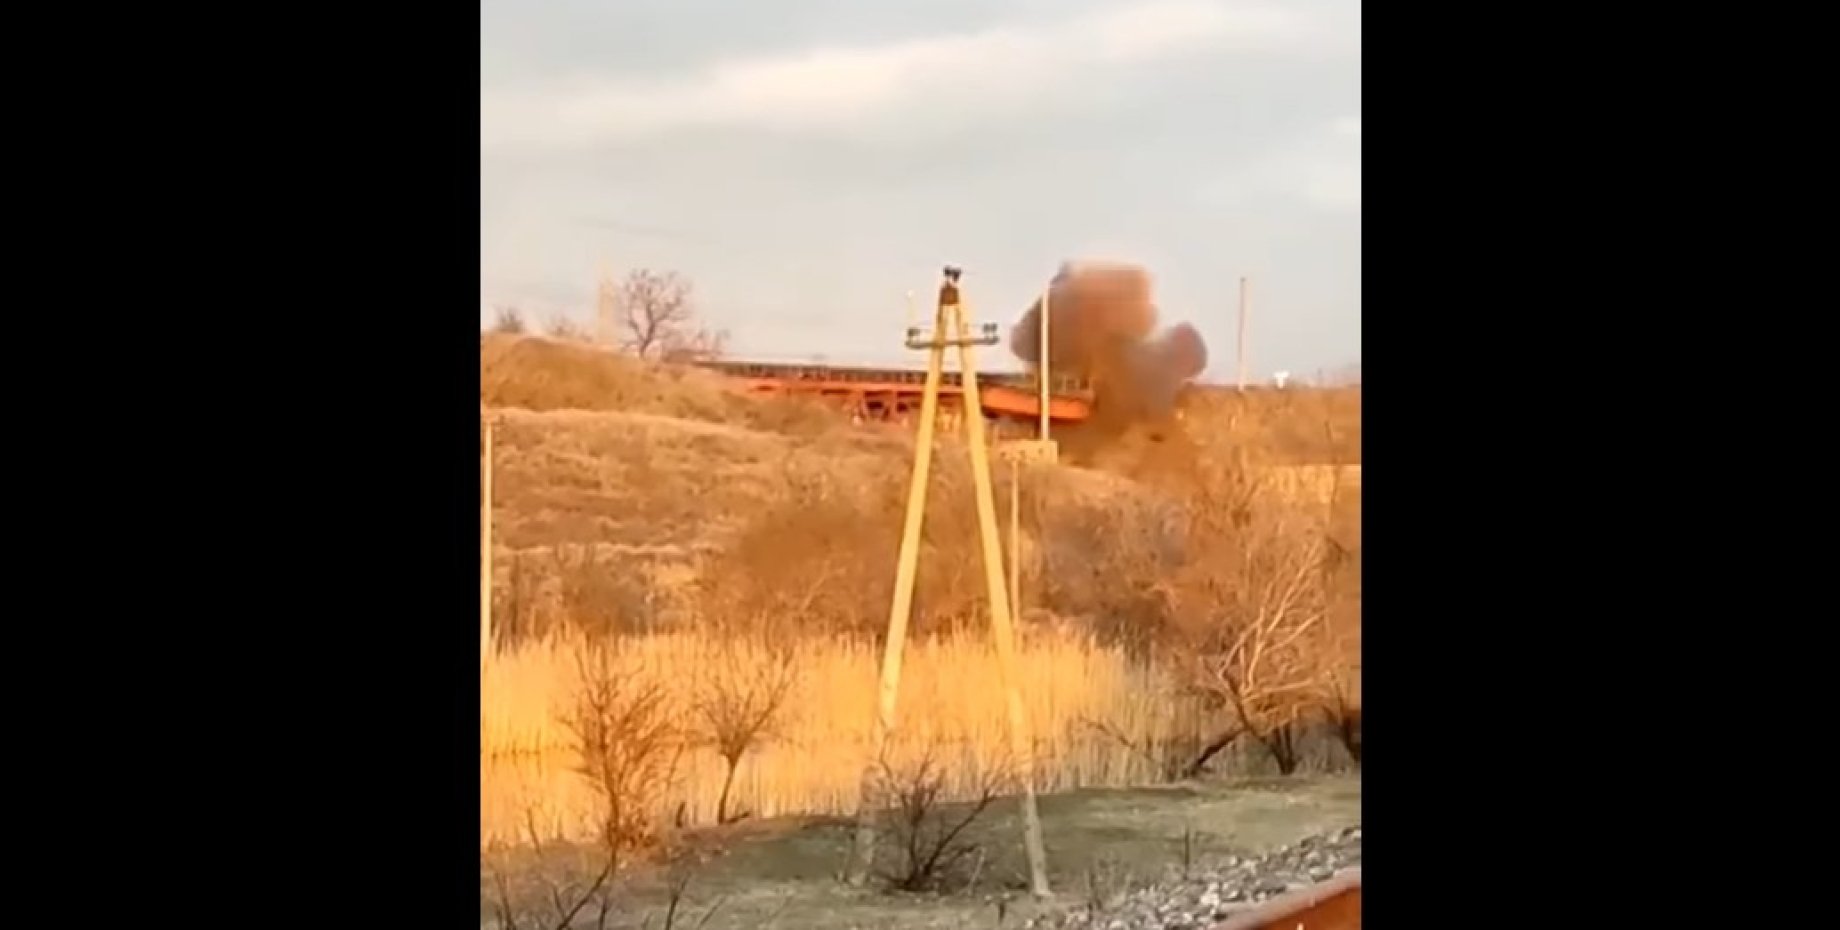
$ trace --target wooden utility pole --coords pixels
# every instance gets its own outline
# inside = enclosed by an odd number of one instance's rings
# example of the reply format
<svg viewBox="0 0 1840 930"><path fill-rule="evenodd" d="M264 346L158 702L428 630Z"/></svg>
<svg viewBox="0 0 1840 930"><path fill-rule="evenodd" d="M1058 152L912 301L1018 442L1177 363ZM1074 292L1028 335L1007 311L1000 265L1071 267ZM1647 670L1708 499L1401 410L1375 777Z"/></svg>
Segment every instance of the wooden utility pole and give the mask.
<svg viewBox="0 0 1840 930"><path fill-rule="evenodd" d="M1040 302L1039 336L1040 340L1038 372L1039 390L1039 439L1045 443L1050 437L1050 416L1051 366L1050 359L1049 324L1052 283L1044 289Z"/></svg>
<svg viewBox="0 0 1840 930"><path fill-rule="evenodd" d="M1050 895L1040 821L1034 790L1032 743L1020 691L1011 610L1011 593L1006 591L987 440L973 347L997 343L996 327L988 325L973 339L959 299L958 270L948 268L941 287L933 332L923 336L915 326L908 329L907 346L928 349L929 358L909 496L891 606L871 748L863 773L852 856L845 878L857 886L867 881L874 858L876 789L897 704L901 659L911 608L925 508L944 351L947 346L958 346L964 406L962 414L971 461L989 610L1009 720L1010 747L1019 767L1025 846L1030 867L1031 891L1040 898Z"/></svg>
<svg viewBox="0 0 1840 930"><path fill-rule="evenodd" d="M1019 457L1009 456L1009 483L1010 487L1009 504L1010 570L1009 585L1012 616L1020 623L1022 613L1020 578L1021 568L1019 514L1019 482L1020 466Z"/></svg>
<svg viewBox="0 0 1840 930"><path fill-rule="evenodd" d="M1239 302L1237 360L1237 380L1238 390L1244 392L1247 382L1247 352L1248 294L1247 278L1243 275L1239 279Z"/></svg>
<svg viewBox="0 0 1840 930"><path fill-rule="evenodd" d="M972 341L962 309L954 302L950 307L960 355L967 429L993 631L999 662L999 673L1007 699L1011 753L1018 766L1018 778L1021 784L1025 847L1030 868L1031 892L1040 899L1051 894L1047 879L1044 844L1034 785L1033 744L1021 695L1013 625L1002 568L1002 553L996 519L987 442ZM995 342L994 330L990 342Z"/></svg>
<svg viewBox="0 0 1840 930"><path fill-rule="evenodd" d="M493 641L492 618L492 517L493 491L492 484L493 462L493 426L489 413L482 404L483 449L481 473L480 626L480 656L482 668L490 656Z"/></svg>
<svg viewBox="0 0 1840 930"><path fill-rule="evenodd" d="M922 525L933 450L938 406L938 391L943 369L943 348L935 348L929 353L912 471L880 675L877 712L871 740L871 754L863 771L859 795L858 821L848 876L850 884L861 885L866 881L873 862L875 795L888 737L894 725L906 630L910 617ZM906 341L913 347L919 339L919 325L909 324ZM935 315L935 333L943 330L944 306Z"/></svg>

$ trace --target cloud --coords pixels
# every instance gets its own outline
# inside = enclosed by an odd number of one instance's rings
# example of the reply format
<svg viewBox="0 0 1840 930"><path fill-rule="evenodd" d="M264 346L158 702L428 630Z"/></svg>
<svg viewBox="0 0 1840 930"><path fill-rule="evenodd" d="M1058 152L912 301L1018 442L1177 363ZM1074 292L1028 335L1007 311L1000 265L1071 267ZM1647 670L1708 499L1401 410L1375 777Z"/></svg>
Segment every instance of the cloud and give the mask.
<svg viewBox="0 0 1840 930"><path fill-rule="evenodd" d="M1192 53L1233 49L1268 50L1297 47L1315 32L1313 19L1284 7L1231 5L1217 0L1133 0L1055 24L1014 25L863 46L834 46L720 62L694 75L674 79L598 78L482 95L482 145L567 145L659 135L688 128L747 127L814 132L952 122L1024 109L1090 69L1118 69Z"/></svg>
<svg viewBox="0 0 1840 930"><path fill-rule="evenodd" d="M1361 119L1358 115L1336 119L1332 125L1332 132L1342 141L1338 144L1327 146L1317 160L1306 163L1306 176L1301 188L1305 201L1324 210L1359 212L1362 202L1362 172L1360 156Z"/></svg>
<svg viewBox="0 0 1840 930"><path fill-rule="evenodd" d="M1317 208L1330 211L1359 211L1362 203L1362 178L1359 164L1342 161L1319 164L1311 167L1298 184L1298 191L1304 200Z"/></svg>
<svg viewBox="0 0 1840 930"><path fill-rule="evenodd" d="M1216 206L1241 206L1251 201L1275 198L1301 202L1317 210L1327 212L1360 212L1362 202L1361 119L1357 115L1333 119L1325 128L1319 123L1316 130L1276 148L1273 152L1233 172L1221 176L1204 185L1199 193L1201 199Z"/></svg>

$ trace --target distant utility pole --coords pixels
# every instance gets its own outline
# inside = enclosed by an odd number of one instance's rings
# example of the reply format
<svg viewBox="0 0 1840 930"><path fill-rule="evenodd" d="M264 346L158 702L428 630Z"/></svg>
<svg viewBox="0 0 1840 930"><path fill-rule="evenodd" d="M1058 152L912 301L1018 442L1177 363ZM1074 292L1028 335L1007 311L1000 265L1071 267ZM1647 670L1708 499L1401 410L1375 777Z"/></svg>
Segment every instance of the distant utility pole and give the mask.
<svg viewBox="0 0 1840 930"><path fill-rule="evenodd" d="M1237 361L1237 389L1244 392L1247 382L1247 331L1249 307L1248 302L1248 279L1243 275L1239 279L1239 303Z"/></svg>
<svg viewBox="0 0 1840 930"><path fill-rule="evenodd" d="M493 643L492 614L492 571L493 437L493 425L489 410L482 404L481 525L480 560L480 655L482 671L490 657Z"/></svg>
<svg viewBox="0 0 1840 930"><path fill-rule="evenodd" d="M1039 384L1039 439L1045 443L1050 439L1050 391L1051 375L1049 333L1050 306L1052 283L1043 290L1040 301L1039 324L1039 362L1037 375Z"/></svg>

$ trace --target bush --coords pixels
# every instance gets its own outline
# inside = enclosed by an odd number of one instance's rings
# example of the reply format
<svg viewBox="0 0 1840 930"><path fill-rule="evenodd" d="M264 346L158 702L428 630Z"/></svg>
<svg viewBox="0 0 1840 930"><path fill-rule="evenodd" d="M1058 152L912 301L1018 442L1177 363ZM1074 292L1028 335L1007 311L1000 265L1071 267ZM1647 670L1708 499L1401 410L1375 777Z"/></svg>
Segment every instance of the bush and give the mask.
<svg viewBox="0 0 1840 930"><path fill-rule="evenodd" d="M686 736L671 716L664 687L634 663L624 661L615 645L583 644L577 651L579 681L575 703L565 721L579 759L577 771L594 793L599 806L598 839L614 870L631 855L652 847L657 838L656 804L674 788Z"/></svg>
<svg viewBox="0 0 1840 930"><path fill-rule="evenodd" d="M945 779L936 752L928 752L911 765L897 768L883 761L880 771L880 796L892 800L892 806L882 814L885 822L878 835L894 850L892 867L878 873L891 889L910 892L943 890L946 886L971 887L981 871L981 855L974 866L972 857L982 852L966 831L989 809L1002 788L1014 781L1007 768L985 772L978 780L976 790L968 801L949 806L941 804ZM886 863L890 857L883 855L877 858Z"/></svg>

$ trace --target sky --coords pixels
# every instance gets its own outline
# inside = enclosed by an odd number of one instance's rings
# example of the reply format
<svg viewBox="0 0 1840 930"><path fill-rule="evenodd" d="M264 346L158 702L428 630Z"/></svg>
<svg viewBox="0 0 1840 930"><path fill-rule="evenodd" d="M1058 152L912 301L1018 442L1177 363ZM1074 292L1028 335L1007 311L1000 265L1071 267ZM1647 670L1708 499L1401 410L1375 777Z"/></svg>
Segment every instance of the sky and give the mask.
<svg viewBox="0 0 1840 930"><path fill-rule="evenodd" d="M964 268L964 298L978 322L1013 323L1065 260L1130 261L1152 272L1162 323L1192 322L1210 346L1207 380L1233 380L1240 277L1249 279L1248 367L1256 379L1286 370L1299 378L1360 363L1361 325L1360 0L926 0L481 0L481 323L499 306L519 306L530 319L591 318L597 275L639 268L676 271L692 281L702 320L728 332L732 357L876 364L921 364L901 346L910 292L924 313L946 263ZM1017 367L1005 350L985 367Z"/></svg>

